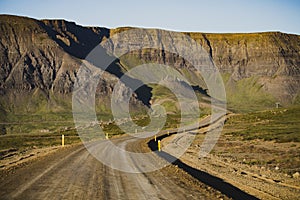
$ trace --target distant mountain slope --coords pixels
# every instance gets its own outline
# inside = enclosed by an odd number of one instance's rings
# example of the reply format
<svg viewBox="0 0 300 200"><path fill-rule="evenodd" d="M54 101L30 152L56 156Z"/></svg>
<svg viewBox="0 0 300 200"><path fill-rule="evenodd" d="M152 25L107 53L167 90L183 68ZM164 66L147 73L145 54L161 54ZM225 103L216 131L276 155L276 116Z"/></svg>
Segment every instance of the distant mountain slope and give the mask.
<svg viewBox="0 0 300 200"><path fill-rule="evenodd" d="M110 29L95 27L84 27L62 20L37 20L23 17L4 15L0 15L0 113L32 113L55 112L71 110L71 93L77 74L78 69L82 61L90 51L104 39L129 28ZM300 36L275 32L269 33L229 34L185 33L198 42L206 49L221 72L225 82L229 106L232 110L255 110L272 106L278 101L283 105L288 105L299 102L300 87ZM188 63L172 54L151 49L139 52L132 52L130 55L143 62L154 61L172 66L188 78L195 87L205 91L206 87L201 81L201 77L191 74ZM126 64L129 57L123 57L112 65L99 82L98 96L101 103L107 102L103 105L109 106L109 99L114 85L120 77L120 72L130 68ZM135 104L146 103L151 97L151 87L147 88L137 93ZM150 28L144 31L152 31ZM102 105L101 109L106 110ZM146 99L142 97L148 95Z"/></svg>
<svg viewBox="0 0 300 200"><path fill-rule="evenodd" d="M18 114L35 113L41 113L65 111L71 112L71 94L74 82L77 77L77 72L81 64L81 59L100 42L102 37L107 33L107 29L93 28L84 28L68 22L62 21L40 21L23 17L11 16L0 16L0 62L1 66L0 71L0 104L2 108L7 114L12 113ZM98 90L99 95L103 96L101 103L105 102L109 103L109 96L115 83L118 81L117 77L105 72L101 79ZM61 28L56 30L55 26ZM69 29L75 32L68 32Z"/></svg>
<svg viewBox="0 0 300 200"><path fill-rule="evenodd" d="M300 83L300 35L287 34L278 32L267 32L265 33L251 33L245 34L241 33L233 34L186 33L188 35L199 43L210 55L222 74L226 85L227 99L230 107L237 110L245 106L251 105L252 109L257 109L274 105L274 102L280 102L280 104L285 106L299 101ZM132 55L138 55L136 60L153 60L160 63L166 64L170 64L183 73L185 73L190 67L186 61L167 52L162 53L154 49L137 52L133 52ZM115 33L121 32L129 28L120 28L115 30L111 30L111 36ZM171 44L164 44L162 39L160 46L165 46ZM153 31L148 29L149 32Z"/></svg>
<svg viewBox="0 0 300 200"><path fill-rule="evenodd" d="M229 102L237 103L238 100L243 103L238 106L258 100L257 103L263 103L265 98L279 102L283 105L294 103L299 99L300 85L300 36L296 35L286 34L278 32L268 32L266 33L236 34L198 34L191 35L203 45L210 53L216 65L224 75L225 79L228 98Z"/></svg>

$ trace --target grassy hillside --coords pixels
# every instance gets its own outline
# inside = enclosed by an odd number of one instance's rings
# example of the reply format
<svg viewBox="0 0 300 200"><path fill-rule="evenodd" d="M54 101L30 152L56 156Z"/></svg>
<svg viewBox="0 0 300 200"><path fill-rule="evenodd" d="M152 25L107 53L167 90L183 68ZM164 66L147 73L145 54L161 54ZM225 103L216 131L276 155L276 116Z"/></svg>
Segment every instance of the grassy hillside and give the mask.
<svg viewBox="0 0 300 200"><path fill-rule="evenodd" d="M226 123L227 134L237 137L241 138L243 140L256 140L256 139L269 141L273 141L281 143L286 142L300 142L300 137L299 133L300 129L300 107L298 106L296 107L282 108L269 110L265 111L254 112L246 114L241 114L235 115L229 118Z"/></svg>

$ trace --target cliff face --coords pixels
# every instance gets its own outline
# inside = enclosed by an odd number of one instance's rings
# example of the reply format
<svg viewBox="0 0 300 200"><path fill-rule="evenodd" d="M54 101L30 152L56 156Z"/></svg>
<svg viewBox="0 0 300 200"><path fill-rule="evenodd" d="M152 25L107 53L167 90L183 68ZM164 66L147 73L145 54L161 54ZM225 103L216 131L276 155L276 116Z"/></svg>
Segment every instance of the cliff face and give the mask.
<svg viewBox="0 0 300 200"><path fill-rule="evenodd" d="M283 105L287 105L299 101L300 87L300 36L275 32L268 32L264 33L230 34L185 33L200 44L207 52L211 57L214 63L219 69L223 76L229 104L229 107L240 106L247 104L260 104L271 105L276 101ZM190 77L190 81L196 83L205 89L205 85L191 77L192 70L192 66L183 59L171 53L158 51L156 49L148 50L149 49L136 52L130 52L131 56L136 56L138 60L142 60L142 62L148 62L152 61L173 66L178 70ZM166 46L171 43L164 43L164 40L159 38L159 36L155 36L151 39L159 42L158 46ZM111 35L127 30L122 28L111 31ZM149 35L155 35L152 30L143 30ZM190 44L185 41L183 45ZM134 38L130 43L135 43ZM114 47L119 44L113 44Z"/></svg>
<svg viewBox="0 0 300 200"><path fill-rule="evenodd" d="M246 80L255 79L255 83L259 89L274 97L274 100L281 102L283 104L293 103L299 94L300 78L300 36L285 34L277 32L270 33L236 34L228 34L224 35L214 34L203 34L204 39L195 36L196 39L202 41L205 47L205 39L207 44L206 48L211 52L211 55L215 63L223 74L228 74L230 78L227 83L227 90L234 90L234 88L229 85L235 85ZM231 93L238 92L236 91L231 91Z"/></svg>
<svg viewBox="0 0 300 200"><path fill-rule="evenodd" d="M0 100L1 110L8 112L26 112L35 112L50 107L61 108L61 101L66 101L69 109L70 107L71 93L81 62L93 48L106 38L125 30L121 29L109 29L94 27L84 27L62 20L37 20L20 17L2 15L0 19ZM215 64L219 69L224 77L228 99L228 103L233 107L252 101L253 105L259 103L270 105L277 101L287 105L296 102L300 92L300 36L273 32L271 33L236 34L219 34L185 33L202 45L211 56ZM192 83L205 89L205 84L201 84L201 77L194 75L188 63L176 55L152 49L139 52L131 52L130 55L144 62L156 62L174 66L180 72L185 75L189 72L189 78ZM116 68L126 69L126 58L121 63L117 60L99 81L98 90L99 99L109 99L112 89L120 74L116 73ZM145 104L142 95L151 95L151 88L146 88L147 94L143 91L137 92L136 98L141 100ZM161 45L167 45L161 40Z"/></svg>
<svg viewBox="0 0 300 200"><path fill-rule="evenodd" d="M0 62L1 66L0 71L0 94L1 92L0 104L3 110L10 112L22 113L26 112L33 113L41 111L44 112L64 110L71 110L71 94L78 70L81 64L81 59L100 42L102 38L107 33L107 29L95 28L86 28L64 21L38 21L33 19L11 16L0 16ZM103 100L106 100L107 96L111 94L113 86L118 80L115 76L105 72L101 79L97 90L99 95L104 96Z"/></svg>

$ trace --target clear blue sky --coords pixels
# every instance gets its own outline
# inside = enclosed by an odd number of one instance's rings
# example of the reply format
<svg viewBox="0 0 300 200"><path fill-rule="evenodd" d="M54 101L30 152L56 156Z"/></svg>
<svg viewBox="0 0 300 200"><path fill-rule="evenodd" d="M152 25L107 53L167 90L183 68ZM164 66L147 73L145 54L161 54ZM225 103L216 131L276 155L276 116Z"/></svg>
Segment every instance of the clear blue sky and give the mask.
<svg viewBox="0 0 300 200"><path fill-rule="evenodd" d="M130 26L160 28L171 30L184 31L213 32L247 32L278 31L300 34L300 1L294 0L209 0L205 1L201 0L182 0L178 1L174 0L122 0L124 1L108 0L105 1L97 0L86 1L68 0L0 0L0 13L27 16L39 19L51 19L56 18L69 20L81 25L89 25L106 27L111 28L123 26Z"/></svg>

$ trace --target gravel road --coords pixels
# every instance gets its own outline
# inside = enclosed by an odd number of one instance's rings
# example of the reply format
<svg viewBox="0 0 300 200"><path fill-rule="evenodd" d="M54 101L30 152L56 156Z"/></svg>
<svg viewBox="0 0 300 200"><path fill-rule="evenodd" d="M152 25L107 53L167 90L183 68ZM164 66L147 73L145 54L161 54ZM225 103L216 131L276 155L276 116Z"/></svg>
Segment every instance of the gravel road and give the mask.
<svg viewBox="0 0 300 200"><path fill-rule="evenodd" d="M217 199L228 199L227 197L216 190L198 181L182 170L175 166L168 166L152 172L130 173L124 172L114 169L110 166L105 165L100 162L82 145L76 145L74 146L62 148L57 151L25 165L8 171L1 171L0 194L0 199ZM138 143L133 141L133 137L127 136L110 140L119 147L137 152L141 152L141 147ZM100 142L95 142L90 144L90 149L101 152L105 152L112 161L116 160L113 155L108 153L113 150L109 148L104 149ZM143 163L132 162L132 158L125 155L120 163L133 165L139 170ZM143 159L151 159L151 162L160 162L165 163L164 159L153 153ZM149 163L149 160L144 162Z"/></svg>

